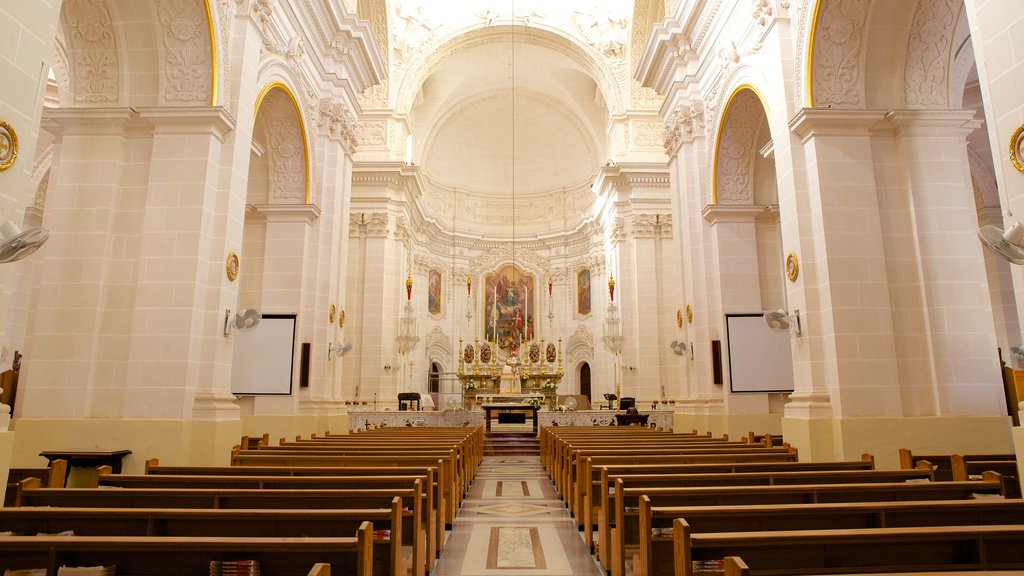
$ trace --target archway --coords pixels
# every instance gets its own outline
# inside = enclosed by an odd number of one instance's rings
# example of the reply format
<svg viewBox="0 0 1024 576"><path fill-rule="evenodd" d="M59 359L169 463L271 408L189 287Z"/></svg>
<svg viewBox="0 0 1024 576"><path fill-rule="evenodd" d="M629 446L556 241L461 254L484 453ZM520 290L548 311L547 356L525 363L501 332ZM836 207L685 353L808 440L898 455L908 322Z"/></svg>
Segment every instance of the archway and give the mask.
<svg viewBox="0 0 1024 576"><path fill-rule="evenodd" d="M587 396L588 401L592 401L591 392L591 369L589 363L584 362L580 365L579 372L580 395Z"/></svg>

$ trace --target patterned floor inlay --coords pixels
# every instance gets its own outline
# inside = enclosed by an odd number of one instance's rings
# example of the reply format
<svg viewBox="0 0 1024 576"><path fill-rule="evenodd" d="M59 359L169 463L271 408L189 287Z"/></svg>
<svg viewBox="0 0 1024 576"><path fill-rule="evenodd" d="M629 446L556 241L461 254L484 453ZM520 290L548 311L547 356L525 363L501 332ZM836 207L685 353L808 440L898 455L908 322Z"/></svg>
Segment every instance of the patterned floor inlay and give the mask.
<svg viewBox="0 0 1024 576"><path fill-rule="evenodd" d="M440 559L431 572L431 576L603 576L596 564L536 456L486 456L470 489L468 498L464 500Z"/></svg>
<svg viewBox="0 0 1024 576"><path fill-rule="evenodd" d="M474 506L464 506L461 513L468 519L476 516L520 518L530 516L565 516L564 507L531 503L518 502L514 503L489 504Z"/></svg>

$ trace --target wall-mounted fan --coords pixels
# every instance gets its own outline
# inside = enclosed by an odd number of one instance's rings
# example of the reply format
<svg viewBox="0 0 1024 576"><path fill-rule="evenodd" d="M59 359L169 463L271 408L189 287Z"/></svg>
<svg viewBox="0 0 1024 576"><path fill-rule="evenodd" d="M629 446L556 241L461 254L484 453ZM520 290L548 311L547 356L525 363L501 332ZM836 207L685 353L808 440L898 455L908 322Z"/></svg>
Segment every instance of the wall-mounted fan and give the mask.
<svg viewBox="0 0 1024 576"><path fill-rule="evenodd" d="M763 319L768 328L780 332L784 332L792 329L797 336L801 335L801 327L799 314L799 310L795 310L791 315L782 309L775 311L767 312L763 315Z"/></svg>
<svg viewBox="0 0 1024 576"><path fill-rule="evenodd" d="M1024 248L1022 244L1024 240L1024 226L1019 222L1017 222L1005 232L996 226L987 225L980 228L977 235L984 245L1004 259L1014 264L1024 265Z"/></svg>
<svg viewBox="0 0 1024 576"><path fill-rule="evenodd" d="M682 356L688 349L688 345L684 342L674 340L670 343L670 347L673 353L678 356Z"/></svg>
<svg viewBox="0 0 1024 576"><path fill-rule="evenodd" d="M47 240L50 234L47 230L39 228L32 228L22 231L13 221L9 220L0 225L0 263L7 263L22 259L37 251Z"/></svg>
<svg viewBox="0 0 1024 576"><path fill-rule="evenodd" d="M1012 357L1020 362L1024 362L1024 348L1019 346L1015 346L1010 348L1010 354Z"/></svg>
<svg viewBox="0 0 1024 576"><path fill-rule="evenodd" d="M345 343L335 347L332 345L334 344L329 344L328 357L329 361L336 357L340 358L347 354L353 347L352 343Z"/></svg>
<svg viewBox="0 0 1024 576"><path fill-rule="evenodd" d="M242 332L246 332L252 330L260 323L262 316L259 310L250 308L240 309L233 317L230 310L225 310L224 336L228 336L232 330Z"/></svg>

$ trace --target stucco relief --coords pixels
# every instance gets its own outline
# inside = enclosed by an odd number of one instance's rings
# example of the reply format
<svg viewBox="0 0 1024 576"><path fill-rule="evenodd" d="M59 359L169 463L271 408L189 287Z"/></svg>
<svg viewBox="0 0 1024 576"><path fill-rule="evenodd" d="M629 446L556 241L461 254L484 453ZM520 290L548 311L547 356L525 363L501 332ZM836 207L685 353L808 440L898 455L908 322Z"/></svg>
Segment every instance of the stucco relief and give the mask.
<svg viewBox="0 0 1024 576"><path fill-rule="evenodd" d="M201 104L209 102L212 85L212 65L210 57L208 24L205 11L196 0L158 0L158 16L163 32L165 65L164 76L164 97L167 101L180 103Z"/></svg>
<svg viewBox="0 0 1024 576"><path fill-rule="evenodd" d="M361 138L359 144L365 146L384 146L386 143L386 135L387 125L386 121L367 121L361 123L361 127L359 131Z"/></svg>
<svg viewBox="0 0 1024 576"><path fill-rule="evenodd" d="M905 92L907 105L911 107L945 107L949 105L947 83L951 54L952 33L959 9L959 2L955 3L951 0L920 0L911 25L907 51L907 58L905 72Z"/></svg>
<svg viewBox="0 0 1024 576"><path fill-rule="evenodd" d="M862 66L862 50L863 36L870 0L830 0L822 3L818 18L813 58L814 66L812 81L813 99L815 106L860 107L864 105Z"/></svg>
<svg viewBox="0 0 1024 576"><path fill-rule="evenodd" d="M435 325L427 334L425 340L425 348L428 359L436 361L445 366L452 366L454 363L452 355L453 351L452 339L445 333L441 327Z"/></svg>
<svg viewBox="0 0 1024 576"><path fill-rule="evenodd" d="M583 324L578 324L573 334L568 338L565 348L566 365L573 366L583 361L592 361L594 357L594 335L587 326Z"/></svg>
<svg viewBox="0 0 1024 576"><path fill-rule="evenodd" d="M642 122L644 121L633 121L632 126L633 144L638 147L653 148L659 147L662 143L663 123L655 121Z"/></svg>
<svg viewBox="0 0 1024 576"><path fill-rule="evenodd" d="M48 191L50 172L48 171L43 177L36 189L33 200L33 206L41 211L45 210L46 198Z"/></svg>
<svg viewBox="0 0 1024 576"><path fill-rule="evenodd" d="M425 9L423 0L403 0L395 4L393 44L395 57L400 63L408 60L425 44L429 41L441 24L433 22Z"/></svg>
<svg viewBox="0 0 1024 576"><path fill-rule="evenodd" d="M368 214L362 214L362 224L365 224L365 228L367 236L386 236L388 231L389 217L388 213L372 213Z"/></svg>
<svg viewBox="0 0 1024 576"><path fill-rule="evenodd" d="M100 103L113 103L118 100L119 66L117 55L117 43L112 25L110 13L105 0L66 0L61 13L63 27L67 34L67 43L71 58L74 98L75 102Z"/></svg>
<svg viewBox="0 0 1024 576"><path fill-rule="evenodd" d="M231 102L230 88L231 70L231 58L226 56L230 55L231 24L234 19L237 4L233 4L232 0L217 0L215 8L216 34L218 54L219 83L218 87L219 95L218 102Z"/></svg>
<svg viewBox="0 0 1024 576"><path fill-rule="evenodd" d="M663 146L668 155L674 155L682 143L692 141L695 137L704 133L705 127L703 104L699 101L689 104L681 104L674 109L666 121L664 130L662 134Z"/></svg>
<svg viewBox="0 0 1024 576"><path fill-rule="evenodd" d="M659 109L664 99L652 88L643 86L639 81L633 79L631 82L630 102L629 104L632 109L655 110Z"/></svg>
<svg viewBox="0 0 1024 576"><path fill-rule="evenodd" d="M572 20L585 41L607 57L624 58L624 47L626 43L629 19L627 15L615 14L596 6L583 11L573 11Z"/></svg>
<svg viewBox="0 0 1024 576"><path fill-rule="evenodd" d="M474 270L495 270L501 263L513 262L513 247L510 243L505 242L492 247L479 255L471 261L470 268ZM539 277L546 277L551 266L550 261L532 250L523 246L516 246L514 256L516 263L526 271Z"/></svg>
<svg viewBox="0 0 1024 576"><path fill-rule="evenodd" d="M354 116L345 107L340 104L333 103L329 100L321 100L319 108L318 127L321 133L340 142L348 153L355 152L359 138L358 130L359 126L355 121Z"/></svg>
<svg viewBox="0 0 1024 576"><path fill-rule="evenodd" d="M751 90L744 90L732 100L728 109L724 111L726 115L719 144L716 180L716 195L718 204L751 204L753 196L753 186L752 171L756 152L755 147L759 120L764 114L764 110L756 95Z"/></svg>
<svg viewBox="0 0 1024 576"><path fill-rule="evenodd" d="M300 119L296 114L292 101L283 91L274 89L265 97L260 107L259 114L265 116L268 127L270 160L272 173L270 198L273 203L301 203L305 201L305 149L299 124Z"/></svg>
<svg viewBox="0 0 1024 576"><path fill-rule="evenodd" d="M388 104L388 91L389 81L384 78L380 83L368 88L357 97L361 107L364 109L373 108L386 108Z"/></svg>

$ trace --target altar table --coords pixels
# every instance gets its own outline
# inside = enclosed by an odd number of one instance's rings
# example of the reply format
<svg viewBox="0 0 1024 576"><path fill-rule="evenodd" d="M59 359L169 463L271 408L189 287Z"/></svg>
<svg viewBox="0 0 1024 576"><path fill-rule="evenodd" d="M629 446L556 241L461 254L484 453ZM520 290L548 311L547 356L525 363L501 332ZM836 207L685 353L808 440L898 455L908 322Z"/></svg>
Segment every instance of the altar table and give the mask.
<svg viewBox="0 0 1024 576"><path fill-rule="evenodd" d="M520 410L527 410L531 412L534 435L538 433L538 417L537 415L539 408L530 403L496 403L492 404L482 404L481 407L484 411L485 427L486 432L491 430L491 413L495 411Z"/></svg>

